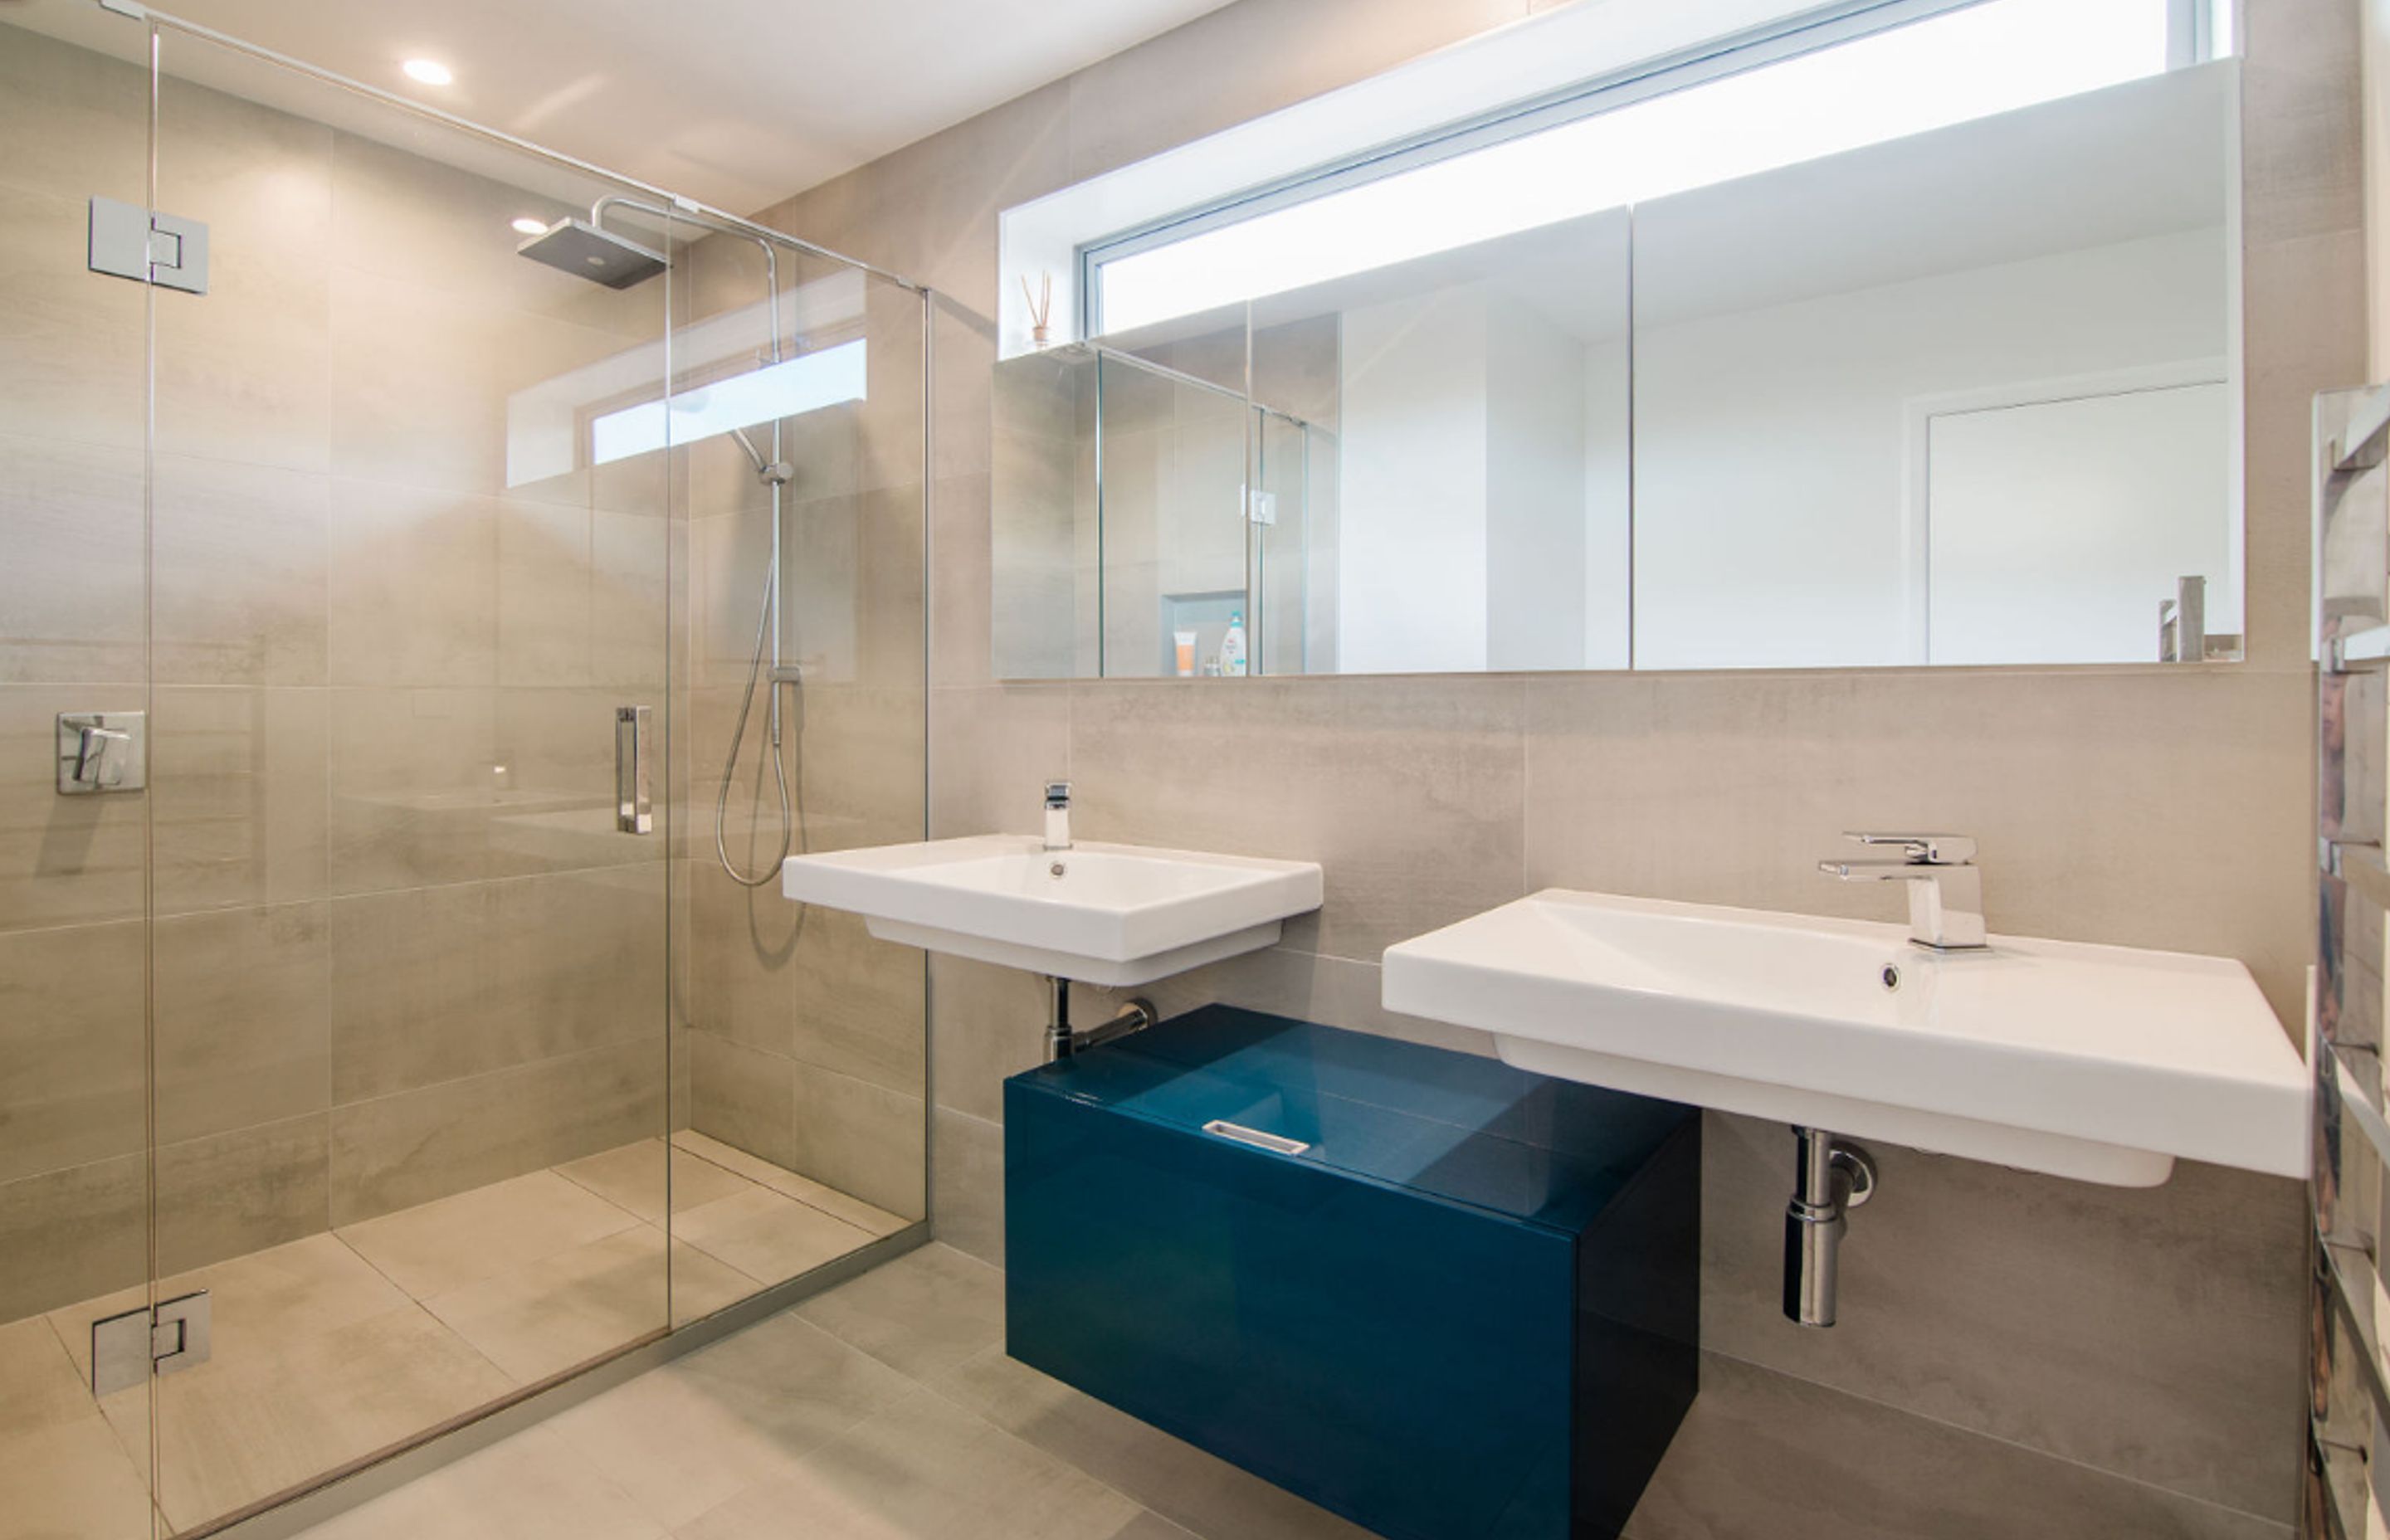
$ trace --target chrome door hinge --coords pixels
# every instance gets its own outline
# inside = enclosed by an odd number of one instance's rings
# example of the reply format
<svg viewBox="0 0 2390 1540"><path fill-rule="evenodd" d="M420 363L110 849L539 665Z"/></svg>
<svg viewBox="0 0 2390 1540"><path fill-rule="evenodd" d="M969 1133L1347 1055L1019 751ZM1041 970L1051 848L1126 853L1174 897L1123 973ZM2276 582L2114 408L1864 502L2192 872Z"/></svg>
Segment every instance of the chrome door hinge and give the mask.
<svg viewBox="0 0 2390 1540"><path fill-rule="evenodd" d="M208 282L208 227L203 222L154 212L109 199L95 197L89 200L87 266L94 272L147 282L196 294L205 294Z"/></svg>
<svg viewBox="0 0 2390 1540"><path fill-rule="evenodd" d="M101 1397L139 1384L154 1373L168 1374L206 1363L212 1355L210 1295L204 1290L159 1303L93 1322L91 1369L94 1393Z"/></svg>

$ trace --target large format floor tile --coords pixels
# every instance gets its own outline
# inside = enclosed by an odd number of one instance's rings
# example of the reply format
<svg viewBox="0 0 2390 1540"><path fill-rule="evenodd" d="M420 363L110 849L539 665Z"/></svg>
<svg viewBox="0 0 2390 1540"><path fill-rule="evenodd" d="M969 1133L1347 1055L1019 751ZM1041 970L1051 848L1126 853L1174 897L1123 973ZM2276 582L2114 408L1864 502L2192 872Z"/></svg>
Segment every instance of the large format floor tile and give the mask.
<svg viewBox="0 0 2390 1540"><path fill-rule="evenodd" d="M755 1281L685 1246L674 1247L668 1281L665 1236L653 1226L635 1223L628 1228L426 1300L425 1307L519 1383L531 1384L666 1328L668 1289L697 1315L708 1314L754 1290Z"/></svg>
<svg viewBox="0 0 2390 1540"><path fill-rule="evenodd" d="M662 1524L677 1528L755 1484L790 1475L799 1458L893 1402L911 1385L905 1376L792 1315L785 1315L624 1384L561 1416L552 1426Z"/></svg>
<svg viewBox="0 0 2390 1540"><path fill-rule="evenodd" d="M737 1174L820 1210L879 1238L893 1234L913 1222L823 1184L807 1178L703 1134L684 1131L673 1136L675 1146Z"/></svg>
<svg viewBox="0 0 2390 1540"><path fill-rule="evenodd" d="M164 1477L157 1497L171 1526L186 1527L275 1495L655 1332L709 1315L771 1284L871 1243L890 1215L729 1149L675 1149L654 1138L160 1280L159 1298L204 1290L212 1300L212 1357L201 1366L138 1386L96 1400L89 1385L91 1323L143 1305L148 1288L126 1289L0 1328L0 1540L141 1540L149 1534L148 1469L153 1405ZM784 1457L812 1449L892 1402L910 1382L861 1350L791 1316L780 1328L681 1363L578 1423L598 1466L622 1465L643 1500L599 1492L560 1496L587 1472L562 1444L458 1467L441 1490L394 1502L359 1534L650 1536L787 1469ZM664 1236L667 1150L675 1224L707 1237L706 1249Z"/></svg>
<svg viewBox="0 0 2390 1540"><path fill-rule="evenodd" d="M780 1540L798 1534L821 1540L1112 1540L1141 1517L1138 1506L1081 1472L1004 1432L923 1388L916 1387L887 1409L801 1460L790 1476L748 1490L677 1532L690 1540Z"/></svg>
<svg viewBox="0 0 2390 1540"><path fill-rule="evenodd" d="M664 1140L656 1137L555 1167L557 1173L650 1224L662 1222L666 1206L667 1174ZM672 1149L669 1171L670 1209L675 1214L750 1190L755 1183L690 1150Z"/></svg>
<svg viewBox="0 0 2390 1540"><path fill-rule="evenodd" d="M157 1429L161 1473L159 1505L175 1527L189 1527L399 1444L508 1392L515 1382L419 1306L410 1303L381 1315L296 1341L273 1359L244 1362L225 1357L158 1380ZM125 1434L118 1408L112 1396L108 1414Z"/></svg>
<svg viewBox="0 0 2390 1540"><path fill-rule="evenodd" d="M714 1200L674 1216L674 1236L765 1284L792 1278L871 1242L872 1236L815 1208L768 1189L753 1188Z"/></svg>
<svg viewBox="0 0 2390 1540"><path fill-rule="evenodd" d="M341 1228L339 1236L398 1285L418 1299L444 1293L525 1266L630 1227L638 1222L633 1214L554 1172L540 1171Z"/></svg>

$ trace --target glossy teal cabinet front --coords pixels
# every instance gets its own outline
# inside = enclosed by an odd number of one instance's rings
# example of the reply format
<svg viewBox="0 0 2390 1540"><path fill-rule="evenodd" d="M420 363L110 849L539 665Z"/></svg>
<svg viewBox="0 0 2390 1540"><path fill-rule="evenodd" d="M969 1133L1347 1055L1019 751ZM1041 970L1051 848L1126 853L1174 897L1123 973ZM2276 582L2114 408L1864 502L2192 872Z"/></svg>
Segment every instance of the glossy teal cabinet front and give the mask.
<svg viewBox="0 0 2390 1540"><path fill-rule="evenodd" d="M1699 1114L1682 1107L1526 1074L1491 1060L1214 1006L1073 1059L1018 1075L1006 1084L1008 1350L1017 1358L1395 1540L1583 1540L1617 1534L1694 1394L1698 1333Z"/></svg>

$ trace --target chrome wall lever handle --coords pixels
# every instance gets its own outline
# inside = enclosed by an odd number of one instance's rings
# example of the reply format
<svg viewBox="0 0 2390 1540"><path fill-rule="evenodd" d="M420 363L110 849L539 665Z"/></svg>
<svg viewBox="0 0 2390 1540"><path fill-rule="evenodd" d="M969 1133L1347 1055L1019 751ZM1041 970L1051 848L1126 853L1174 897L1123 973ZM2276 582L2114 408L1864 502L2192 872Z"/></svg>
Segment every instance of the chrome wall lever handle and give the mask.
<svg viewBox="0 0 2390 1540"><path fill-rule="evenodd" d="M122 785L124 772L123 757L129 752L132 740L130 733L95 725L79 729L78 750L72 775L76 784L96 789Z"/></svg>
<svg viewBox="0 0 2390 1540"><path fill-rule="evenodd" d="M59 713L56 720L56 789L61 796L138 791L146 786L146 715L138 712L82 712Z"/></svg>
<svg viewBox="0 0 2390 1540"><path fill-rule="evenodd" d="M1904 858L1912 864L1944 866L1972 863L1977 853L1976 842L1972 837L1945 833L1897 833L1845 831L1844 839L1869 847L1895 846L1902 848Z"/></svg>

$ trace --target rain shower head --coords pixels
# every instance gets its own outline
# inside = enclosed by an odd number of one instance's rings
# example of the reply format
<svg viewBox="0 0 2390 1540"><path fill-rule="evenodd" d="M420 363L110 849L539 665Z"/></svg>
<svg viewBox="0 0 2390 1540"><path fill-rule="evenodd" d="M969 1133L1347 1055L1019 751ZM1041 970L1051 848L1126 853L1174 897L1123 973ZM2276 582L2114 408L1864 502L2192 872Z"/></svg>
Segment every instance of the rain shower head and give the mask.
<svg viewBox="0 0 2390 1540"><path fill-rule="evenodd" d="M581 219L566 217L517 247L520 255L616 289L624 289L667 269L663 254Z"/></svg>

